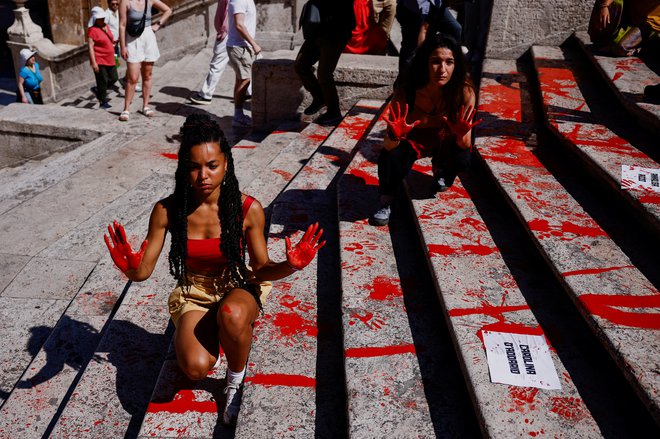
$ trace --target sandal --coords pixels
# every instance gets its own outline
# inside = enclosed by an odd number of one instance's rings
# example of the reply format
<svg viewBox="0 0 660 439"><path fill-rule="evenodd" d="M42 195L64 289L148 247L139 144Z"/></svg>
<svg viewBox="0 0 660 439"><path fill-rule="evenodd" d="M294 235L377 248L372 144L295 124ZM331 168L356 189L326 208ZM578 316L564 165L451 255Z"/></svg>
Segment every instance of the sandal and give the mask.
<svg viewBox="0 0 660 439"><path fill-rule="evenodd" d="M148 107L144 107L141 111L141 113L145 115L147 117L153 117L155 113L154 112L153 110Z"/></svg>
<svg viewBox="0 0 660 439"><path fill-rule="evenodd" d="M129 111L125 111L127 110L123 111L122 111L119 117L119 120L122 121L128 121L130 116L130 115Z"/></svg>

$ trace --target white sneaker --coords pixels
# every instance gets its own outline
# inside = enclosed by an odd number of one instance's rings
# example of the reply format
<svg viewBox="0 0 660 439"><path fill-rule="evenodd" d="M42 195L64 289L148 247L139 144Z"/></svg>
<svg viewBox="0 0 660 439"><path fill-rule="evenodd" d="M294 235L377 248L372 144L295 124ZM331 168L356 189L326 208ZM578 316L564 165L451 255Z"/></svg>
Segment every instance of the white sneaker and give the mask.
<svg viewBox="0 0 660 439"><path fill-rule="evenodd" d="M243 389L242 385L239 383L233 383L229 382L224 390L226 397L225 407L223 413L223 423L226 425L235 425L240 407L242 397Z"/></svg>
<svg viewBox="0 0 660 439"><path fill-rule="evenodd" d="M242 128L251 127L252 125L252 119L248 116L244 114L234 115L232 122L232 127L238 127Z"/></svg>
<svg viewBox="0 0 660 439"><path fill-rule="evenodd" d="M373 214L372 219L374 224L378 226L383 226L388 224L390 217L391 213L391 209L390 205L384 205L377 211Z"/></svg>
<svg viewBox="0 0 660 439"><path fill-rule="evenodd" d="M439 192L443 192L448 190L450 188L449 184L448 186L444 177L439 177L437 180L437 189Z"/></svg>
<svg viewBox="0 0 660 439"><path fill-rule="evenodd" d="M135 92L138 93L142 91L142 85L139 83L136 84Z"/></svg>

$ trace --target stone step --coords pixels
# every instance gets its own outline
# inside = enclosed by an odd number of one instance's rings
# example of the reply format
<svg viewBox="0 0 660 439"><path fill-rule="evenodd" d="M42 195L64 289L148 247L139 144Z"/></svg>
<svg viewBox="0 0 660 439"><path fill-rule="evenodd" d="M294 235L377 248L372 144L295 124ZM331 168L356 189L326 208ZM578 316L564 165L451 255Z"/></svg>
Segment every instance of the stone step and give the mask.
<svg viewBox="0 0 660 439"><path fill-rule="evenodd" d="M357 103L275 201L270 223L269 250L271 259L278 261L286 259L284 237L289 235L293 243L298 241L310 223L319 222L324 231L324 238L328 243L310 266L286 279L275 283L261 319L255 329L244 394L235 437L272 437L291 435L310 437L320 434L329 437L340 437L345 431L345 426L341 420L344 410L341 337L339 307L340 290L338 281L339 261L335 208L336 204L336 181L351 157L354 149L373 121L384 101L361 100Z"/></svg>
<svg viewBox="0 0 660 439"><path fill-rule="evenodd" d="M378 208L377 165L378 147L384 135L385 123L379 119L340 179L338 189L339 244L341 255L341 286L342 292L341 309L344 347L348 428L348 437L435 437L435 431L418 359L418 349L425 349L415 344L409 322L414 318L408 314L404 300L402 281L399 276L389 227L372 227L368 222L370 215Z"/></svg>
<svg viewBox="0 0 660 439"><path fill-rule="evenodd" d="M571 60L558 47L533 46L531 51L539 81L546 123L550 130L561 139L571 148L575 150L586 167L593 169L606 185L612 188L617 195L622 197L644 216L656 233L660 233L660 196L651 192L634 189L625 189L622 180L622 166L638 166L655 169L660 168L657 162L600 123L593 114L581 92L573 72Z"/></svg>
<svg viewBox="0 0 660 439"><path fill-rule="evenodd" d="M643 125L652 132L660 132L660 104L647 101L644 97L644 88L649 85L655 85L660 83L660 77L657 72L657 68L646 64L643 60L637 57L612 57L599 55L593 50L593 46L587 33L583 31L573 34L586 57L593 63L597 70L624 107L638 118L639 123Z"/></svg>
<svg viewBox="0 0 660 439"><path fill-rule="evenodd" d="M505 260L488 227L482 218L472 198L479 195L475 182L469 194L459 180L446 192L437 195L425 190L433 181L431 159L417 161L405 185L413 208L418 230L437 284L437 289L460 359L484 437L498 438L535 436L541 432L558 437L602 437L599 428L580 396L571 376L555 350L551 349L552 359L561 382L561 391L491 383L486 353L483 344L483 331L536 335L545 335L535 316L539 312L537 303L532 310L508 266L510 259ZM580 416L561 416L565 406Z"/></svg>
<svg viewBox="0 0 660 439"><path fill-rule="evenodd" d="M226 360L207 379L191 384L178 369L172 347L170 353L162 369L140 431L140 437L229 437L233 437L233 430L222 427L218 420L224 397L222 393L226 368ZM331 129L312 124L307 127L283 148L279 138L286 133L276 134L259 145L251 156L246 156L251 162L259 153L259 160L272 154L266 150L262 156L259 150L264 143L276 142L273 147L281 151L265 168L256 171L257 177L241 191L258 199L265 207L271 204L298 171L330 133ZM253 358L264 356L253 350L250 360L244 403L246 416L265 416L263 411L251 411L253 404L278 403L277 396L256 402L249 392L254 391L261 394L278 391L269 387L294 382L311 382L288 371L284 377L274 374L259 374L267 381L263 382L250 378L257 363L263 368L273 362L270 356L263 366ZM310 221L306 214L319 215L318 210L297 216L293 219L306 224L290 224L288 209L280 209L276 206L273 210L274 228L283 223L282 215L286 214L287 226L301 228ZM297 276L293 283L302 285L301 292L307 293L309 278L314 277L315 267L311 266ZM271 236L278 244L269 243L272 260L280 260L284 257L281 248L283 239L281 234ZM286 296L287 286L292 289L292 283L277 282L272 293ZM269 409L272 420L260 423L277 429L283 426L272 425L285 419ZM261 339L261 325L267 325L268 313L256 323L255 335L256 343ZM348 130L340 125L337 129L337 138L345 138ZM313 313L314 307L306 302L300 308ZM279 176L273 182L262 179L265 174ZM244 411L239 414L238 436L243 421ZM306 385L293 387L297 390L314 390ZM236 169L240 169L242 156L237 156ZM300 403L309 404L309 398L303 398ZM270 298L266 305L274 304L274 299ZM249 175L243 174L246 181L250 179ZM257 424L246 428L260 428ZM261 385L253 387L250 382ZM295 416L303 416L306 411ZM277 293L283 288L284 293ZM270 349L269 345L262 349ZM289 387L282 388L291 391Z"/></svg>
<svg viewBox="0 0 660 439"><path fill-rule="evenodd" d="M477 130L476 145L481 158L525 226L537 247L586 320L636 391L657 422L660 418L658 408L658 388L660 384L650 371L658 370L660 356L656 346L658 323L657 314L646 312L658 306L660 295L652 283L645 277L599 225L546 169L526 143L533 134L528 125L522 125L521 94L526 86L513 61L501 61L487 60L484 65L479 108L485 121Z"/></svg>
<svg viewBox="0 0 660 439"><path fill-rule="evenodd" d="M134 189L99 212L79 227L76 232L63 238L31 260L2 293L3 298L23 298L29 300L59 298L59 319L42 348L37 347L34 358L28 367L23 363L24 374L2 407L0 431L12 431L11 437L31 437L43 435L62 409L62 405L72 393L76 384L99 341L100 336L126 283L126 279L118 273L107 256L104 263L97 265L99 250L107 254L102 243L103 226L107 224L121 212L138 219L138 225L146 227L151 205L168 191L169 176L155 175L149 177ZM17 331L10 337L18 345L24 345L28 336ZM12 370L21 370L21 365L16 364L21 358L4 360L5 364L14 363ZM33 321L43 325L49 323L39 319ZM49 331L51 326L43 326L44 331ZM74 260L64 259L69 255L73 256ZM129 231L133 225L128 222L127 226Z"/></svg>

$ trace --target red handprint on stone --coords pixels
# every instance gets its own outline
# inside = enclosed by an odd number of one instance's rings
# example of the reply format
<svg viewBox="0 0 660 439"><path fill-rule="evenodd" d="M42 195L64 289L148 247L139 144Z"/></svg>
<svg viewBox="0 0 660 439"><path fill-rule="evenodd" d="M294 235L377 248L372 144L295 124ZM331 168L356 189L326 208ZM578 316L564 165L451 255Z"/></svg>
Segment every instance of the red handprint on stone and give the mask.
<svg viewBox="0 0 660 439"><path fill-rule="evenodd" d="M400 104L396 102L394 107L391 103L387 108L384 119L388 127L389 135L392 140L400 140L405 139L407 135L414 127L420 123L419 119L410 124L405 121L408 114L408 105L404 104L403 114L402 115Z"/></svg>
<svg viewBox="0 0 660 439"><path fill-rule="evenodd" d="M309 226L303 237L297 245L292 248L291 242L289 237L285 237L287 262L294 269L299 270L307 266L314 258L318 250L322 248L325 245L326 241L319 242L320 239L323 233L323 229L319 229L319 225L318 222Z"/></svg>
<svg viewBox="0 0 660 439"><path fill-rule="evenodd" d="M130 270L136 270L140 265L147 246L147 240L144 240L140 248L139 252L135 253L127 239L123 225L114 220L113 225L108 225L109 236L104 234L104 239L114 263L124 273Z"/></svg>
<svg viewBox="0 0 660 439"><path fill-rule="evenodd" d="M466 110L465 106L461 106L458 119L455 123L450 121L446 116L442 116L443 119L448 126L455 135L459 138L463 137L467 133L475 126L482 122L484 119L480 119L473 123L472 122L477 111L475 107L468 106Z"/></svg>

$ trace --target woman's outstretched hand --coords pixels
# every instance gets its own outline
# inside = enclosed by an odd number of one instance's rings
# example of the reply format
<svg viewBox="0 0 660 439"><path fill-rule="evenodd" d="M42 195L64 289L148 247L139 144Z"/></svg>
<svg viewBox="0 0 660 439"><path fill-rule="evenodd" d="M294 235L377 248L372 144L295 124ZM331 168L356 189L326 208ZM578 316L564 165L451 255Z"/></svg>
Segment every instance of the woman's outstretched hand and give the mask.
<svg viewBox="0 0 660 439"><path fill-rule="evenodd" d="M407 135L420 121L418 119L411 124L406 123L406 119L408 112L408 105L404 104L403 114L401 111L400 103L396 102L396 108L391 103L387 108L384 119L388 127L389 134L392 140L400 140L405 139Z"/></svg>
<svg viewBox="0 0 660 439"><path fill-rule="evenodd" d="M449 120L446 116L442 116L443 119L448 126L455 135L460 139L474 127L483 121L483 119L480 119L473 123L472 122L477 111L475 107L469 106L468 105L467 109L462 105L460 112L456 122L454 123Z"/></svg>
<svg viewBox="0 0 660 439"><path fill-rule="evenodd" d="M114 263L121 271L125 273L130 270L134 270L138 269L142 260L145 251L147 247L147 240L144 240L140 248L139 252L135 253L128 242L124 228L122 224L114 221L112 225L108 225L109 236L104 234L104 239Z"/></svg>
<svg viewBox="0 0 660 439"><path fill-rule="evenodd" d="M324 230L319 228L318 222L309 226L303 237L297 245L292 248L291 242L289 237L285 237L287 262L290 266L296 270L304 269L314 258L318 250L322 248L325 245L326 241L319 242Z"/></svg>

